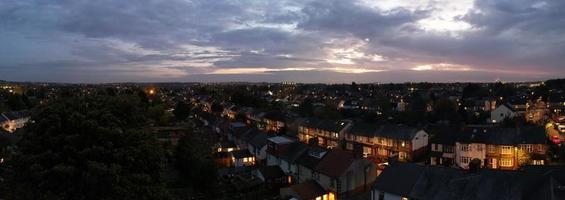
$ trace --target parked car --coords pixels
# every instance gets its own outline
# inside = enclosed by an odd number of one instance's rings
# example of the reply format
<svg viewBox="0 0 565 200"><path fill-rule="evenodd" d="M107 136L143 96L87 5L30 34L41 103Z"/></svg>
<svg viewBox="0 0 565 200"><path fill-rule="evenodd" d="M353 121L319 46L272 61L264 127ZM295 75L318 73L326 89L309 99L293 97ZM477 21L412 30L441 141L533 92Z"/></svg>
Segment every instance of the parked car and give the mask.
<svg viewBox="0 0 565 200"><path fill-rule="evenodd" d="M557 135L555 135L551 137L551 141L556 144L560 144L562 142L561 138Z"/></svg>

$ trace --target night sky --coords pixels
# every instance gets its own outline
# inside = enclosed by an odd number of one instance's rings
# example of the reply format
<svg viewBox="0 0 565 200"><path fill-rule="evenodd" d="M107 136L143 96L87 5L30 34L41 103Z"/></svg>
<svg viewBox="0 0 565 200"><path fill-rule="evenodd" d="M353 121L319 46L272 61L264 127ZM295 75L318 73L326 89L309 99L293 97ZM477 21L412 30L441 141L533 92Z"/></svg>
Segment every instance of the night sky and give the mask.
<svg viewBox="0 0 565 200"><path fill-rule="evenodd" d="M446 82L467 81L526 81L565 77L565 0L532 1L528 0L282 0L33 0L0 0L0 79L14 81L78 82L94 83L105 82L245 81L278 82L283 81L336 83L341 82L395 82L418 81Z"/></svg>

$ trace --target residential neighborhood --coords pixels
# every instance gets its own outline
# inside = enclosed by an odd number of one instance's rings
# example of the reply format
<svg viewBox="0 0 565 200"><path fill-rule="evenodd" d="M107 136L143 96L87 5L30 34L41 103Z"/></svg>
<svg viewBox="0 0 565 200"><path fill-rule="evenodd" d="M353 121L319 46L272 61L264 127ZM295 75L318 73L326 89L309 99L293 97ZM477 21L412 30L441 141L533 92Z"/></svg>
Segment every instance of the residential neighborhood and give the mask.
<svg viewBox="0 0 565 200"><path fill-rule="evenodd" d="M161 147L167 154L167 188L179 198L188 197L195 199L311 199L320 200L353 199L381 200L398 199L562 199L565 192L565 180L562 175L565 169L564 132L560 127L565 124L563 113L565 99L553 94L561 94L564 87L549 80L540 84L490 83L481 84L473 83L431 84L424 83L315 85L307 84L170 84L131 85L127 84L71 86L49 85L40 86L14 84L29 91L20 94L35 100L28 106L2 110L0 121L6 141L25 139L24 133L45 126L45 121L36 122L34 115L43 116L45 111L36 111L46 103L66 95L65 90L75 91L72 96L93 95L128 95L134 91L148 100L147 122L142 126L154 134ZM3 166L16 150L17 143L7 142L2 148ZM192 165L202 166L199 170L213 170L200 175L184 171ZM51 92L33 97L34 90ZM501 87L512 92L497 93L493 91ZM516 98L527 98L523 106ZM200 181L188 185L183 180ZM208 182L206 186L196 187L201 182ZM541 86L547 94L539 93ZM12 103L2 100L10 108Z"/></svg>

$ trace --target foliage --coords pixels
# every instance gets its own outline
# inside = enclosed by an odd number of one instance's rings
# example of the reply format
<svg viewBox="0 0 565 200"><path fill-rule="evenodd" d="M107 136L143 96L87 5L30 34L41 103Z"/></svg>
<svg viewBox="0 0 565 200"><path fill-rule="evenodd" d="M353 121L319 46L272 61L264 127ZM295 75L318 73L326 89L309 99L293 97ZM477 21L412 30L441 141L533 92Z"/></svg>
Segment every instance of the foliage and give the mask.
<svg viewBox="0 0 565 200"><path fill-rule="evenodd" d="M196 137L189 135L190 136L185 136L179 140L175 153L176 166L184 183L199 189L206 189L211 187L215 184L216 168L214 161L209 155L210 153L209 149L210 145L200 137Z"/></svg>
<svg viewBox="0 0 565 200"><path fill-rule="evenodd" d="M4 174L6 179L0 192L7 199L166 199L167 195L160 179L163 161L162 150L153 136L143 131L142 127L147 123L142 103L137 96L126 96L114 97L104 96L95 97L69 98L55 102L45 107L33 118L35 123L29 125L28 133L24 134L17 145L18 149L15 155L7 162L8 168Z"/></svg>
<svg viewBox="0 0 565 200"><path fill-rule="evenodd" d="M190 114L191 108L190 104L188 104L183 101L179 101L176 105L176 106L173 112L174 115L177 120L185 120Z"/></svg>

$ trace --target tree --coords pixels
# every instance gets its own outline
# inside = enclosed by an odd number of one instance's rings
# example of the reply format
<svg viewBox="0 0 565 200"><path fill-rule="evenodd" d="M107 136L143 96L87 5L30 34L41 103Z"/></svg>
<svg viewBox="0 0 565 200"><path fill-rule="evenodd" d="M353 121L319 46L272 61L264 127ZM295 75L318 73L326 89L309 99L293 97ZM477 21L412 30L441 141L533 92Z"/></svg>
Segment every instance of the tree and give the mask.
<svg viewBox="0 0 565 200"><path fill-rule="evenodd" d="M482 87L481 86L481 85L474 83L470 83L463 88L462 96L465 100L465 98L476 97L481 97L485 95Z"/></svg>
<svg viewBox="0 0 565 200"><path fill-rule="evenodd" d="M212 187L216 181L216 167L213 159L210 158L208 149L211 147L199 137L191 137L190 135L182 137L179 141L174 155L176 160L175 165L179 172L181 178L184 183L192 186L198 189L207 189Z"/></svg>
<svg viewBox="0 0 565 200"><path fill-rule="evenodd" d="M11 110L19 110L26 109L27 107L26 103L24 100L28 98L24 98L22 95L16 94L12 94L8 96L6 104L10 107Z"/></svg>
<svg viewBox="0 0 565 200"><path fill-rule="evenodd" d="M157 105L149 107L147 111L147 116L158 125L163 126L164 126L168 125L170 121L171 115L170 113L165 111L165 105L163 104L157 104Z"/></svg>
<svg viewBox="0 0 565 200"><path fill-rule="evenodd" d="M213 103L212 103L211 107L211 111L215 113L219 113L223 111L223 108L219 103L215 102Z"/></svg>
<svg viewBox="0 0 565 200"><path fill-rule="evenodd" d="M39 113L33 117L35 123L29 125L27 133L23 135L17 146L17 151L7 162L8 168L3 174L6 179L1 186L0 194L7 199L162 199L168 197L160 177L162 171L163 157L162 150L153 136L142 130L145 120L139 99L134 97L114 97L104 96L99 97L69 98L53 103L41 109Z"/></svg>
<svg viewBox="0 0 565 200"><path fill-rule="evenodd" d="M312 99L307 98L299 105L298 109L298 113L303 116L306 117L312 116L314 111L314 108Z"/></svg>
<svg viewBox="0 0 565 200"><path fill-rule="evenodd" d="M185 120L190 114L191 108L190 104L188 104L182 101L178 101L180 102L177 102L176 106L173 112L174 115L177 120L182 121L180 120Z"/></svg>

